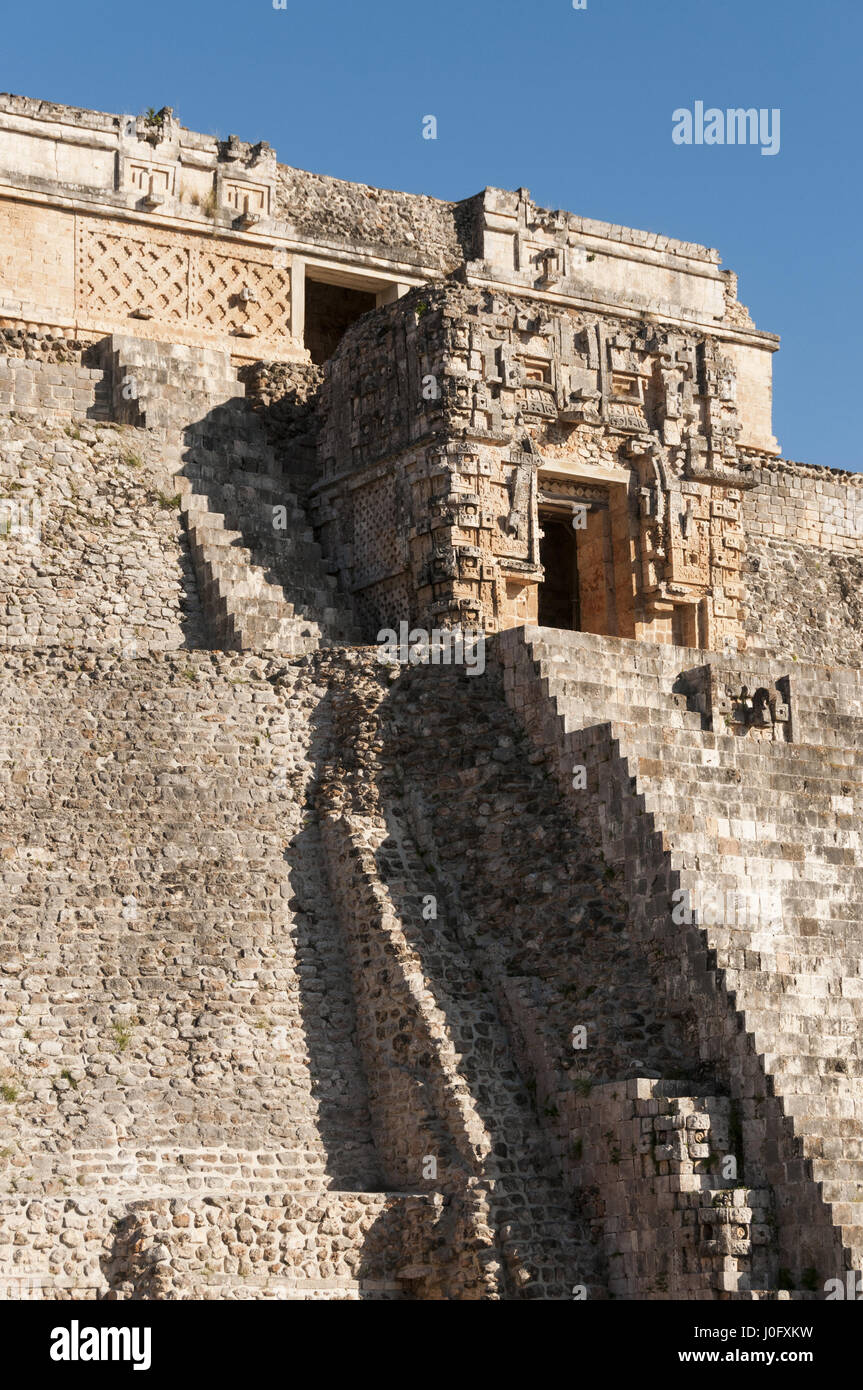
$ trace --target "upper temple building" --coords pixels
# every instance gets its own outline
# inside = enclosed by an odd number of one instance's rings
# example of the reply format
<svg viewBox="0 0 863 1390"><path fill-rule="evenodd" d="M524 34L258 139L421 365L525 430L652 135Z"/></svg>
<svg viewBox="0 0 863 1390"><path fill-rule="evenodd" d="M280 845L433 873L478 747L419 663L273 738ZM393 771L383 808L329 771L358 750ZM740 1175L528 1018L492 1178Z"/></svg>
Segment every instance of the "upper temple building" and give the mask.
<svg viewBox="0 0 863 1390"><path fill-rule="evenodd" d="M135 365L133 423L195 425L195 408L242 393L263 417L280 462L306 509L334 595L366 640L403 619L429 628L458 625L492 632L527 623L727 652L833 648L833 657L854 661L860 648L854 605L863 536L857 476L782 462L771 423L771 371L778 338L757 328L737 296L737 277L711 248L536 206L527 190L487 189L458 203L376 189L281 166L272 147L185 130L169 109L143 116L102 114L5 94L0 97L0 329L7 344L62 339L103 371L103 389L128 407L118 372ZM811 574L817 550L833 558L801 635L801 568ZM186 419L170 409L171 364L201 362L197 397L180 371Z"/></svg>

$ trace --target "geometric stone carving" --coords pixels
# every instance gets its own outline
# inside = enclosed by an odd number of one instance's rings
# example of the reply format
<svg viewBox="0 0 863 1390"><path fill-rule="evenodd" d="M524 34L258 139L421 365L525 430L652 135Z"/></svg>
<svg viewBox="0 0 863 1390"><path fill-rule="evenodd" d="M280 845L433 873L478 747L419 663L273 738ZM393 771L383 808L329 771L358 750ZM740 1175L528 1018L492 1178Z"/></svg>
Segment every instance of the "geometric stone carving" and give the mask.
<svg viewBox="0 0 863 1390"><path fill-rule="evenodd" d="M207 250L199 253L196 292L191 315L206 328L221 333L236 331L247 326L263 337L280 337L288 331L290 311L290 274L288 270L234 255L226 255ZM255 294L255 299L243 294L244 289Z"/></svg>
<svg viewBox="0 0 863 1390"><path fill-rule="evenodd" d="M79 271L79 302L95 316L124 319L140 309L154 310L156 318L169 323L187 319L189 271L189 251L174 244L159 244L149 233L138 237L125 230L120 234L88 227L83 230Z"/></svg>
<svg viewBox="0 0 863 1390"><path fill-rule="evenodd" d="M259 217L269 216L270 198L270 189L266 185L224 179L222 186L222 200L226 206L234 209L239 213L246 213Z"/></svg>
<svg viewBox="0 0 863 1390"><path fill-rule="evenodd" d="M150 319L169 328L181 325L218 336L230 334L281 343L290 337L290 268L275 266L270 250L239 246L226 240L159 230L137 230L125 224L79 218L77 257L77 297L79 314L94 321L124 324L130 317Z"/></svg>
<svg viewBox="0 0 863 1390"><path fill-rule="evenodd" d="M130 159L125 166L126 179L129 189L144 195L151 192L155 195L165 197L174 195L175 187L176 164L164 165Z"/></svg>

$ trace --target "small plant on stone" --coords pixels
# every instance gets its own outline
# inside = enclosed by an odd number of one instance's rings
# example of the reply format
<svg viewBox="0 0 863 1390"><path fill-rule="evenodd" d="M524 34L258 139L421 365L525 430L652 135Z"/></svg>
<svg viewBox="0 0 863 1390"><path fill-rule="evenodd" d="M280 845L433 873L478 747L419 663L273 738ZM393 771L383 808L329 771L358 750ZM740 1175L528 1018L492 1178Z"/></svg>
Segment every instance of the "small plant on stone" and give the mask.
<svg viewBox="0 0 863 1390"><path fill-rule="evenodd" d="M18 1087L13 1082L5 1082L0 1085L0 1096L2 1100L10 1104L14 1103L18 1097L19 1093Z"/></svg>
<svg viewBox="0 0 863 1390"><path fill-rule="evenodd" d="M116 1019L113 1025L114 1042L118 1052L124 1052L128 1047L132 1038L132 1034L131 1027L126 1023Z"/></svg>
<svg viewBox="0 0 863 1390"><path fill-rule="evenodd" d="M150 107L144 112L142 117L146 132L145 138L151 143L156 144L162 137L167 117L172 114L171 108L164 107L157 111L155 108Z"/></svg>

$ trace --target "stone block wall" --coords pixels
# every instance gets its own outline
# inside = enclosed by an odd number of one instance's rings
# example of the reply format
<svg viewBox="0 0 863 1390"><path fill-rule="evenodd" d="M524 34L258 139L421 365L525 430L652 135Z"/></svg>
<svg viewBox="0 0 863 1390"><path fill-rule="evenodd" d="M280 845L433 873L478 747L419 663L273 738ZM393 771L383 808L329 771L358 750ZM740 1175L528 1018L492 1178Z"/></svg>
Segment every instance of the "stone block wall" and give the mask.
<svg viewBox="0 0 863 1390"><path fill-rule="evenodd" d="M2 1177L5 1192L63 1194L244 1190L304 1190L307 1184L374 1189L378 1181L355 1042L351 992L320 863L321 847L308 815L324 688L267 664L248 657L187 653L128 660L44 651L6 656L2 671L3 892Z"/></svg>
<svg viewBox="0 0 863 1390"><path fill-rule="evenodd" d="M106 1198L0 1198L0 1298L50 1300L303 1300L351 1301L451 1297L453 1290L446 1265L467 1264L460 1225L441 1197L406 1193L329 1192L317 1193L148 1197L125 1202Z"/></svg>
<svg viewBox="0 0 863 1390"><path fill-rule="evenodd" d="M177 480L160 442L142 432L90 418L94 388L104 377L98 369L14 359L0 359L0 395L5 375L15 412L0 416L0 641L6 650L39 647L108 652L127 656L202 644L204 633L201 605L183 532Z"/></svg>
<svg viewBox="0 0 863 1390"><path fill-rule="evenodd" d="M615 1297L697 1299L734 1295L745 1298L771 1289L776 1285L775 1224L771 1192L743 1187L738 1179L733 1130L736 1108L731 1098L691 1093L678 1081L636 1079L594 1087L588 1097L569 1097L565 1112L578 1158L575 1165L579 1181L591 1196L594 1229L607 1251L610 1293Z"/></svg>
<svg viewBox="0 0 863 1390"><path fill-rule="evenodd" d="M860 667L863 653L863 475L777 460L752 469L753 487L744 494L743 529L746 539L745 571L747 648L755 652L786 653L802 661Z"/></svg>
<svg viewBox="0 0 863 1390"><path fill-rule="evenodd" d="M433 1204L417 1197L376 1193L336 1193L312 1195L137 1201L129 1205L121 1226L117 1264L124 1277L119 1294L140 1298L215 1300L347 1300L400 1298L406 1291L396 1272L407 1268L412 1209L419 1208L424 1216L432 1216ZM423 1252L419 1241L414 1256Z"/></svg>
<svg viewBox="0 0 863 1390"><path fill-rule="evenodd" d="M4 413L13 412L38 418L67 416L73 418L108 419L108 412L103 370L99 367L89 367L68 362L54 363L15 354L0 356L0 408Z"/></svg>
<svg viewBox="0 0 863 1390"><path fill-rule="evenodd" d="M424 1298L567 1297L568 1279L596 1288L586 1245L559 1233L565 1203L532 1148L528 1094L508 1061L500 1025L487 1044L491 999L474 1000L474 978L453 944L442 972L434 962L434 924L427 925L420 970L433 970L433 994L417 993L417 967L366 912L367 901L332 831L332 790L351 763L342 723L331 719L328 691L361 680L374 655L330 653L313 665L285 666L284 659L197 652L122 659L39 650L7 656L2 675L3 911L0 1113L0 1281L28 1280L46 1298ZM375 902L395 890L398 914L422 887L420 858L388 862L379 844L366 873ZM433 1084L395 1109L379 1085L402 1074L401 1042L426 1026L412 1065ZM522 1164L529 1162L534 1225L524 1221ZM472 1163L449 1164L449 1132ZM465 1068L463 1054L473 1029L477 1059ZM430 1152L441 1165L427 1180L421 1160ZM365 937L373 949L374 972L360 949ZM404 996L396 988L396 971L406 970ZM331 789L320 806L320 777Z"/></svg>

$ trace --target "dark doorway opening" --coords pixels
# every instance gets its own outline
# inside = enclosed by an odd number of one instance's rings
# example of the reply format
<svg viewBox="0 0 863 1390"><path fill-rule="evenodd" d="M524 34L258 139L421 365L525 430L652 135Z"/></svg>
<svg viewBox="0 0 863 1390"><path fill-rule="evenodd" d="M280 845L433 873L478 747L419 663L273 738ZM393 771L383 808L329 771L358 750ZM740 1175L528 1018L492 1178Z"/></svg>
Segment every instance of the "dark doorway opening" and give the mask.
<svg viewBox="0 0 863 1390"><path fill-rule="evenodd" d="M569 516L563 518L540 513L540 524L544 533L540 542L540 560L546 575L539 587L538 602L538 625L568 630L580 630L580 612L577 546L576 534Z"/></svg>
<svg viewBox="0 0 863 1390"><path fill-rule="evenodd" d="M305 318L304 341L314 364L321 365L332 356L347 328L363 314L376 307L377 299L375 293L312 280L307 275L305 286Z"/></svg>

